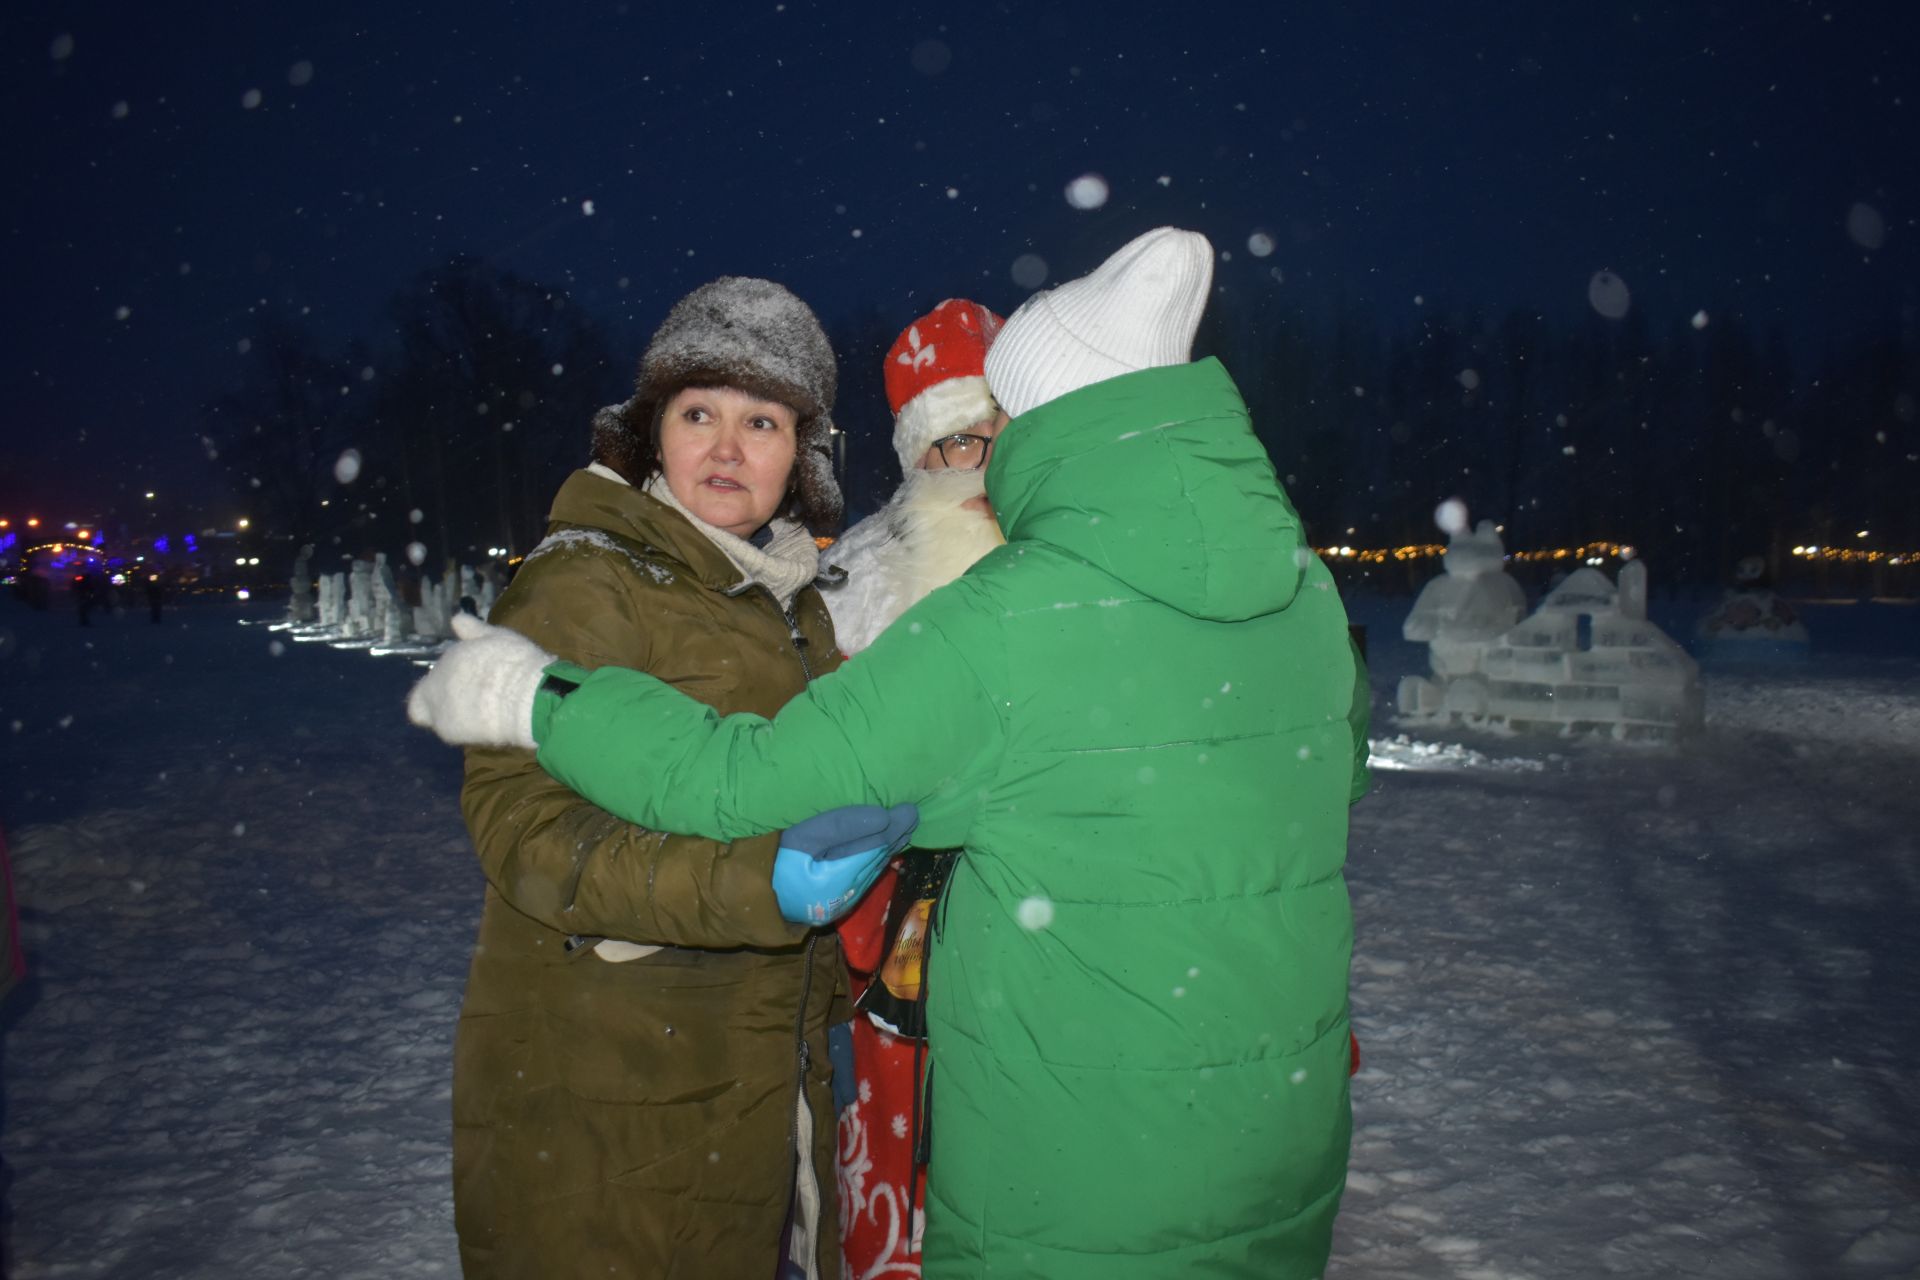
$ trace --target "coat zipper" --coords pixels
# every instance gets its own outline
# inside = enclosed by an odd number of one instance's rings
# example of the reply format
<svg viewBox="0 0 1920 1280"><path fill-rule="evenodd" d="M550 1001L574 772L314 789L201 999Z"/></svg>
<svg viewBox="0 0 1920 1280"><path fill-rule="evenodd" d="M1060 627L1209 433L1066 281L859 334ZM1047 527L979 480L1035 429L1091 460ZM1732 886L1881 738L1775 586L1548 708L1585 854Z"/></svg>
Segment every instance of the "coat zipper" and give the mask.
<svg viewBox="0 0 1920 1280"><path fill-rule="evenodd" d="M799 1102L805 1106L807 1075L810 1065L810 1049L806 1036L806 1019L813 973L812 968L814 953L819 933L810 933L805 946L803 961L803 978L800 1005L796 1020L796 1037L799 1072ZM797 1159L799 1155L799 1122L796 1114L791 1121L792 1136Z"/></svg>
<svg viewBox="0 0 1920 1280"><path fill-rule="evenodd" d="M807 938L803 958L803 979L795 1026L798 1065L796 1107L790 1115L790 1133L794 1162L791 1168L795 1190L794 1211L799 1212L798 1185L802 1159L811 1164L812 1150L802 1151L798 1108L805 1106L811 1111L807 1090L811 1061L811 1053L806 1033L808 1008L810 1004L814 956L819 937L818 932L810 932ZM795 614L790 606L779 606L789 629L791 640L801 665L805 684L810 685L813 675L806 656L807 640L800 630Z"/></svg>
<svg viewBox="0 0 1920 1280"><path fill-rule="evenodd" d="M806 655L806 649L809 642L800 630L795 614L791 607L783 607L782 612L790 632L790 637L802 667L804 679L809 685L813 677Z"/></svg>
<svg viewBox="0 0 1920 1280"><path fill-rule="evenodd" d="M810 934L806 943L803 960L803 979L800 1005L795 1025L798 1061L796 1107L789 1113L790 1141L793 1158L790 1168L789 1188L791 1199L790 1217L796 1219L803 1209L799 1190L803 1160L810 1168L813 1155L812 1149L803 1150L798 1107L807 1107L811 1113L811 1106L806 1092L811 1056L806 1037L806 1017L812 981L812 965L818 934ZM814 1248L818 1249L821 1224L816 1222L810 1235ZM784 1274L788 1258L778 1260ZM789 1229L797 1231L797 1221L791 1221ZM813 1274L813 1264L809 1262L808 1275ZM814 1182L818 1184L818 1173L814 1171Z"/></svg>

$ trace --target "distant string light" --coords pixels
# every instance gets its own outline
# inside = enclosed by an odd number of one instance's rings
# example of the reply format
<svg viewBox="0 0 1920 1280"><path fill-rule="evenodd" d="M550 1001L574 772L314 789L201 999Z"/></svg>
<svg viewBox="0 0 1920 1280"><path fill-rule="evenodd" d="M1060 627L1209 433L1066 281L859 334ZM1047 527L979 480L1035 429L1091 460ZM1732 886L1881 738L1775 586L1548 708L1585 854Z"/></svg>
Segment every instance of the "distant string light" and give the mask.
<svg viewBox="0 0 1920 1280"><path fill-rule="evenodd" d="M1389 560L1411 561L1435 557L1443 554L1446 549L1445 544L1422 544L1382 549L1361 549L1348 546L1336 546L1317 548L1316 552L1324 558L1349 559L1362 563L1383 563Z"/></svg>
<svg viewBox="0 0 1920 1280"><path fill-rule="evenodd" d="M1526 563L1543 562L1578 562L1594 565L1604 564L1608 560L1629 561L1638 555L1635 546L1597 540L1576 546L1515 551L1507 553L1506 560ZM1345 545L1334 545L1314 548L1322 558L1365 564L1382 564L1390 561L1409 562L1442 557L1448 549L1446 545L1429 543L1385 548L1364 549ZM1920 551L1896 552L1813 545L1793 546L1791 554L1798 558L1828 562L1884 564L1891 567L1920 565Z"/></svg>
<svg viewBox="0 0 1920 1280"><path fill-rule="evenodd" d="M1791 554L1799 558L1824 562L1885 564L1892 567L1920 564L1920 552L1894 552L1813 545L1793 546Z"/></svg>
<svg viewBox="0 0 1920 1280"><path fill-rule="evenodd" d="M1449 548L1444 544L1408 544L1391 548L1365 549L1342 545L1315 548L1323 558L1349 560L1364 564L1377 564L1389 561L1411 562L1443 556ZM1525 562L1577 560L1596 565L1609 558L1630 560L1638 553L1631 545L1600 541L1569 548L1551 548L1507 553L1506 559Z"/></svg>

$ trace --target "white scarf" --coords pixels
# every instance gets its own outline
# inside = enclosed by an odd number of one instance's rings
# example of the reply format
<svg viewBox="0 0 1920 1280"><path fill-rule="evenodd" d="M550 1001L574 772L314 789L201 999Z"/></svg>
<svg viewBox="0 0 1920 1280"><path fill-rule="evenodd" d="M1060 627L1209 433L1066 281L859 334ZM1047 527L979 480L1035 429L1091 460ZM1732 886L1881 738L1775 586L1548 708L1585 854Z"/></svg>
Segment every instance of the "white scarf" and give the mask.
<svg viewBox="0 0 1920 1280"><path fill-rule="evenodd" d="M761 585L774 595L783 611L790 609L794 597L819 575L819 548L803 524L776 518L771 522L772 538L764 548L708 523L692 513L674 496L662 473L654 475L642 491L680 514L729 559L742 575L740 586ZM598 463L591 463L588 471L626 484L625 478Z"/></svg>

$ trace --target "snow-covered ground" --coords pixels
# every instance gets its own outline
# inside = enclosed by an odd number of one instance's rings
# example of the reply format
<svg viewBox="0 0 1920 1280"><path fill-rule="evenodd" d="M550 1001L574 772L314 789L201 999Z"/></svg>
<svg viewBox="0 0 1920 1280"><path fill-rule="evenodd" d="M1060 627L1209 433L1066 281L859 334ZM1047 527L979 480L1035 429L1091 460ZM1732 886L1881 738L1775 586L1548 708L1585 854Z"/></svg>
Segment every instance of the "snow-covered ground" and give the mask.
<svg viewBox="0 0 1920 1280"><path fill-rule="evenodd" d="M1811 610L1818 654L1799 668L1708 675L1708 735L1678 750L1401 730L1384 711L1395 679L1421 659L1396 633L1409 601L1359 601L1376 662L1378 786L1356 811L1350 864L1358 931L1353 1000L1366 1063L1355 1084L1356 1140L1331 1276L1557 1280L1586 1277L1909 1278L1920 1272L1920 853L1920 608L1879 604ZM0 792L36 975L0 1019L13 1277L456 1276L447 1179L449 1049L481 887L455 807L458 757L405 725L400 700L418 668L267 631L268 609L202 601L151 627L139 613L85 630L0 597Z"/></svg>

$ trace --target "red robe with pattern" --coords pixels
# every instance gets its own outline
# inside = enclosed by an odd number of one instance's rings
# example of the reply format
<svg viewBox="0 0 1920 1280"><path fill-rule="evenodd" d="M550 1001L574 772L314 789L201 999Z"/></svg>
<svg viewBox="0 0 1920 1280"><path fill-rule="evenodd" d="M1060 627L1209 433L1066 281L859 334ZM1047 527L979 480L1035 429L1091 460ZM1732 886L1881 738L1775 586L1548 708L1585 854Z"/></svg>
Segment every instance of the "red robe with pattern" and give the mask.
<svg viewBox="0 0 1920 1280"><path fill-rule="evenodd" d="M837 1168L842 1249L851 1280L891 1280L920 1276L920 1244L924 1219L925 1168L914 1166L912 1145L915 1096L918 1083L915 1042L889 1034L864 1012L856 1012L852 1028L857 1099L839 1115ZM896 884L896 871L891 867L838 928L856 999L878 977L900 923L887 919Z"/></svg>

